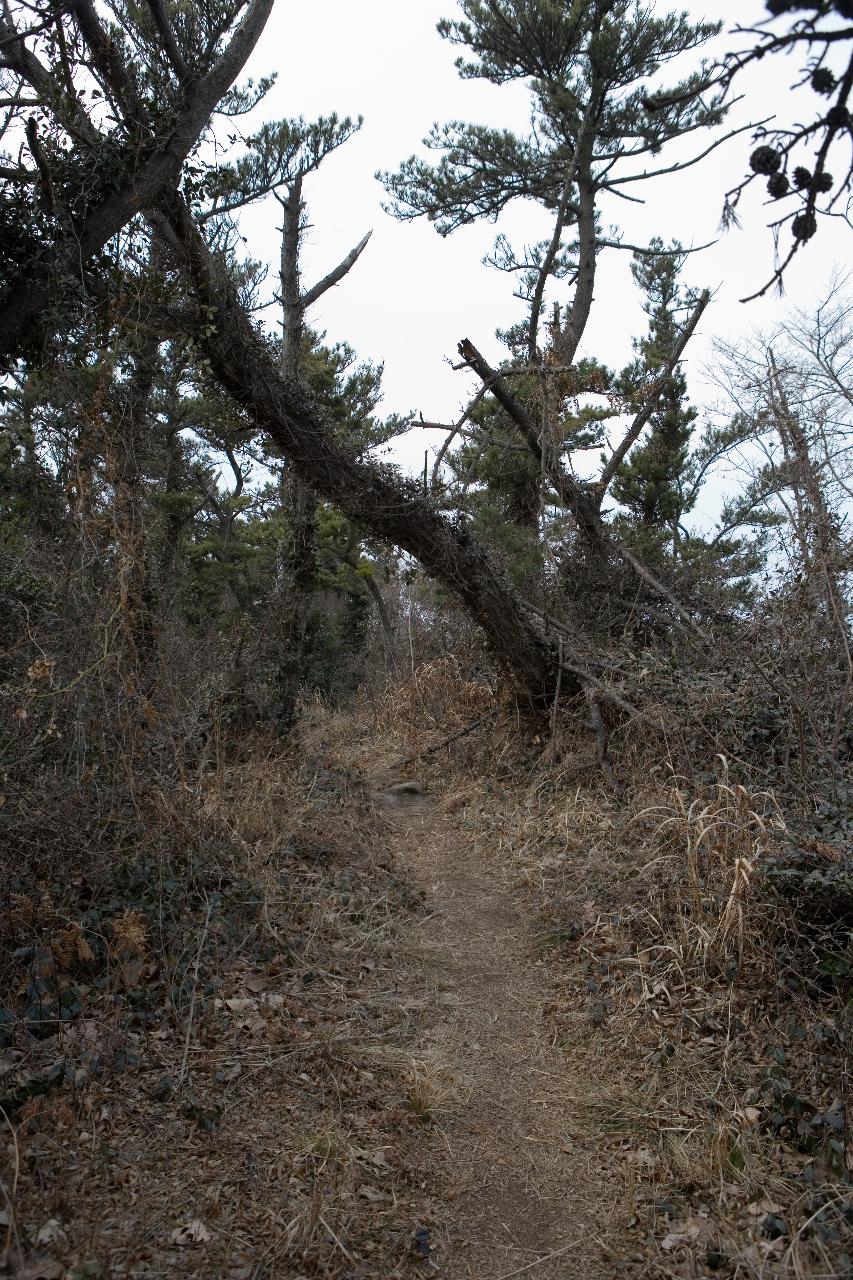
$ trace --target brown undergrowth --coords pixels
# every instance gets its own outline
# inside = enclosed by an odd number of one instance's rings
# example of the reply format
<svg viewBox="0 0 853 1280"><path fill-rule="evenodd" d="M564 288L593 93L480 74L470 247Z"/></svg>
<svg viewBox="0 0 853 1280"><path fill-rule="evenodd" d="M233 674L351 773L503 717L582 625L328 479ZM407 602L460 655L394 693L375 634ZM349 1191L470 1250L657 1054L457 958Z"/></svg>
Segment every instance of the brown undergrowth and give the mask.
<svg viewBox="0 0 853 1280"><path fill-rule="evenodd" d="M598 1144L592 1173L611 1187L615 1169L621 1179L621 1222L612 1262L614 1273L644 1276L830 1277L849 1273L853 1227L850 1130L847 1112L849 1024L843 958L796 913L784 876L805 856L810 885L839 884L846 851L836 843L791 835L783 801L719 755L690 777L679 776L658 742L622 740L612 778L595 767L595 738L566 715L554 740L524 729L510 704L438 754L423 752L493 704L492 694L464 679L450 659L422 672L360 718L325 723L332 759L346 760L375 781L390 781L401 761L422 753L415 769L461 845L481 849L482 859L526 904L530 949L540 960L544 1003L541 1033L559 1045L581 1079L614 1075L601 1095L574 1099L574 1123Z"/></svg>
<svg viewBox="0 0 853 1280"><path fill-rule="evenodd" d="M384 1277L409 1275L430 1225L428 1199L420 1185L421 1085L412 1014L395 938L424 908L389 862L382 825L346 772L257 743L198 781L138 798L135 815L113 814L114 824L135 823L135 844L96 845L93 832L74 831L70 804L64 816L64 860L48 857L51 831L40 827L45 857L20 861L0 904L3 966L0 1066L0 1270L23 1280L102 1277ZM5 814L23 847L38 834L12 794Z"/></svg>
<svg viewBox="0 0 853 1280"><path fill-rule="evenodd" d="M3 1265L20 1280L98 1277L315 1277L499 1276L760 1277L839 1276L849 1269L851 1215L841 970L826 965L825 928L804 939L783 877L793 822L782 800L719 757L688 776L657 741L617 741L613 776L597 768L594 737L569 709L550 731L527 728L511 701L442 659L368 704L337 713L306 707L299 754L243 740L237 764L220 759L199 777L107 804L102 792L35 810L7 783L4 824L17 843L0 912L3 966L0 1074ZM409 778L424 783L428 823L401 828L368 794ZM823 885L844 862L835 843L801 838L798 849ZM529 1229L508 1251L484 1229L521 1217ZM454 1078L474 1055L488 1066L462 1096ZM464 1009L448 972L454 964L466 980ZM476 721L478 727L431 755L425 752ZM506 1115L526 1145L513 1151ZM512 997L498 1024L496 1001Z"/></svg>

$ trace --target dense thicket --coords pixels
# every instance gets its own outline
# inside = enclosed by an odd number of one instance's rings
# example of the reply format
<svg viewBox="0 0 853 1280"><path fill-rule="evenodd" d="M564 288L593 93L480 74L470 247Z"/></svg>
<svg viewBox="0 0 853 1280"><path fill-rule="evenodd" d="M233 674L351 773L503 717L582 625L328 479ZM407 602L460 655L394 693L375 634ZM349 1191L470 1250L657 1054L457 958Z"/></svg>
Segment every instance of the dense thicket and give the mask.
<svg viewBox="0 0 853 1280"><path fill-rule="evenodd" d="M657 700L678 708L684 734L727 754L756 749L756 767L837 799L850 744L851 672L849 608L847 331L841 295L783 335L720 358L726 399L704 424L688 397L681 359L697 326L710 323L709 293L683 283L702 269L678 244L628 245L620 229L604 229L604 201L646 189L729 140L726 94L744 59L706 66L701 50L721 27L625 0L560 5L548 0L467 0L440 33L461 49L460 74L529 88L533 123L526 134L461 122L435 126L426 145L439 159L413 157L385 181L398 218L428 217L443 236L527 200L552 219L548 238L518 247L499 234L492 261L515 280L527 315L501 335L509 354L499 362L466 336L458 354L480 387L422 480L373 462L369 450L408 425L376 416L382 372L311 331L309 307L361 260L366 237L319 282L302 280L300 250L310 176L359 126L351 119L256 121L269 85L236 82L268 19L272 0L185 6L10 5L0 22L0 72L4 93L0 344L5 362L0 474L5 750L16 795L42 770L54 789L104 771L130 794L148 771L205 764L240 724L286 735L303 694L337 697L415 657L415 631L431 645L485 644L526 711L540 716L562 698L594 725L602 765L614 730L662 723ZM584 347L602 255L629 250L648 321L627 367L613 372ZM274 274L242 253L240 211L266 198L281 205L282 249ZM824 33L811 84L846 31L827 34L825 4L765 48L770 53ZM708 478L735 464L742 469L718 521L697 518ZM826 116L794 141L819 140L817 176L845 124ZM281 308L282 338L259 327L254 312L274 294ZM226 122L246 115L253 124L239 143ZM821 182L814 181L798 217L812 217ZM662 84L672 62L694 69ZM739 715L718 710L726 689ZM707 707L692 694L714 687Z"/></svg>

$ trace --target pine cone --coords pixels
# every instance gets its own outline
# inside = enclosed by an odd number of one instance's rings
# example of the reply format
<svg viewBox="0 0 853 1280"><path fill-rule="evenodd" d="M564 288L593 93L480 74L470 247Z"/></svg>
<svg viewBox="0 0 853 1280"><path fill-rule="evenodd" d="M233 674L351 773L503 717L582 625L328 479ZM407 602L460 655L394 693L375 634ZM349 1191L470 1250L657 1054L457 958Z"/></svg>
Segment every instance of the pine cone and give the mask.
<svg viewBox="0 0 853 1280"><path fill-rule="evenodd" d="M837 105L830 108L825 118L826 123L830 128L837 129L843 128L850 124L850 113L847 107L842 105Z"/></svg>
<svg viewBox="0 0 853 1280"><path fill-rule="evenodd" d="M802 166L797 166L793 172L793 184L799 191L809 186L812 180L812 175L810 170Z"/></svg>
<svg viewBox="0 0 853 1280"><path fill-rule="evenodd" d="M768 179L767 190L770 196L774 199L778 199L784 196L788 193L790 184L787 176L783 173L775 173Z"/></svg>
<svg viewBox="0 0 853 1280"><path fill-rule="evenodd" d="M799 241L807 241L814 235L817 229L817 222L813 213L804 212L797 215L792 222L792 229L795 239Z"/></svg>
<svg viewBox="0 0 853 1280"><path fill-rule="evenodd" d="M815 92L826 95L830 94L834 89L836 82L835 78L832 72L827 68L819 67L813 72L811 78L811 85Z"/></svg>
<svg viewBox="0 0 853 1280"><path fill-rule="evenodd" d="M781 153L774 147L763 145L755 149L750 157L750 166L755 173L763 174L769 176L777 172L781 165L782 160Z"/></svg>

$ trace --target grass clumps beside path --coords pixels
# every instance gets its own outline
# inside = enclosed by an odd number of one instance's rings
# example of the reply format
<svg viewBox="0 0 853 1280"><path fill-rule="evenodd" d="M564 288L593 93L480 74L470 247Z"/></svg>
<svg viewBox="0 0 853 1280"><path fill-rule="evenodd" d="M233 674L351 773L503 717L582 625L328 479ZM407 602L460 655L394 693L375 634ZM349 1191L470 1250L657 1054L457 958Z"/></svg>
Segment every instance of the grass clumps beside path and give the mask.
<svg viewBox="0 0 853 1280"><path fill-rule="evenodd" d="M414 1076L411 1023L402 995L396 937L424 908L391 865L378 820L346 776L287 754L259 753L203 778L195 789L159 796L148 814L148 842L135 856L42 867L42 879L15 879L0 906L4 968L0 1095L2 1204L0 1266L17 1278L121 1276L145 1277L384 1276L407 1273L418 1230L429 1232L429 1207L418 1176L420 1119L410 1102Z"/></svg>
<svg viewBox="0 0 853 1280"><path fill-rule="evenodd" d="M444 899L438 931L470 959L464 1008L505 1028L527 1002L502 1097L542 1099L542 1045L554 1045L562 1064L548 1069L564 1102L546 1144L549 1158L566 1149L550 1184L562 1206L538 1242L520 1245L544 1260L554 1239L574 1220L584 1223L584 1245L542 1266L556 1275L824 1277L846 1274L853 1249L852 1151L849 1124L849 994L851 909L849 849L831 822L816 832L813 812L750 781L749 768L715 756L687 773L653 755L661 744L627 737L612 775L595 768L595 735L569 720L554 735L522 733L510 704L482 732L454 741L440 757L425 753L454 724L452 688L459 686L459 722L483 705L445 659L361 717L348 722L349 752L375 778L386 777L395 760L421 754L421 777L435 799L434 838L403 841L413 873ZM497 1107L490 1133L505 1167L529 1167ZM460 1050L460 1076L478 1088L470 1040ZM483 1042L480 1067L496 1071L494 1036ZM565 1197L566 1157L574 1164L574 1201ZM500 1204L490 1227L495 1249L502 1238ZM491 988L477 976L490 947ZM467 1104L458 1099L447 1123L458 1124ZM455 1215L460 1241L473 1223ZM548 1191L524 1174L541 1202Z"/></svg>

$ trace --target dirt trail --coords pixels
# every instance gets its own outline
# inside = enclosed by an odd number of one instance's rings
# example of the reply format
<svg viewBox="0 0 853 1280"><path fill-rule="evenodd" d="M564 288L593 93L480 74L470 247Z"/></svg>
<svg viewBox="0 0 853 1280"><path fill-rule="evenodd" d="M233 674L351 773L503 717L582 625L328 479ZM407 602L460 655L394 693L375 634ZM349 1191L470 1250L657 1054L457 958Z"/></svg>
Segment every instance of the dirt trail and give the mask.
<svg viewBox="0 0 853 1280"><path fill-rule="evenodd" d="M465 850L455 827L421 801L391 814L396 857L425 892L432 913L423 927L424 944L444 953L446 985L456 1012L440 1028L436 1054L453 1082L435 1113L446 1145L444 1161L452 1198L449 1235L439 1253L440 1275L448 1280L494 1280L515 1274L541 1280L613 1276L614 1250L602 1239L613 1227L613 1188L596 1164L601 1150L594 1134L584 1130L583 1105L605 1082L592 1077L582 1047L577 1059L550 1044L540 1008L545 996L542 970L533 955L529 914L521 895L506 883L497 860L491 867L478 850Z"/></svg>

